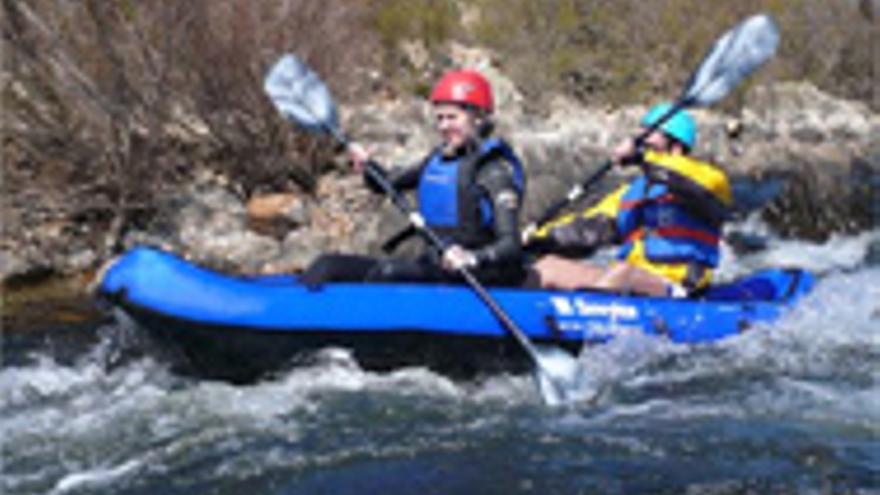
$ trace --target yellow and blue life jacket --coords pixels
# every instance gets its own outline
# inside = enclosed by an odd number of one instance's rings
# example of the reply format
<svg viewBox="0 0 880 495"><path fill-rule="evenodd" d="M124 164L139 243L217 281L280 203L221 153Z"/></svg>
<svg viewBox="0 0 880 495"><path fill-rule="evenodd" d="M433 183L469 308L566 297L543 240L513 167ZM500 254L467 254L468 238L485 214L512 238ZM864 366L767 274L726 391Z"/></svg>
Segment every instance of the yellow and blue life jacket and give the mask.
<svg viewBox="0 0 880 495"><path fill-rule="evenodd" d="M645 262L666 264L693 263L707 267L717 267L719 259L720 230L732 201L730 186L725 173L714 166L683 155L662 154L648 151L645 156L646 173L635 179L620 196L616 221L619 236L624 240L617 258L641 265Z"/></svg>

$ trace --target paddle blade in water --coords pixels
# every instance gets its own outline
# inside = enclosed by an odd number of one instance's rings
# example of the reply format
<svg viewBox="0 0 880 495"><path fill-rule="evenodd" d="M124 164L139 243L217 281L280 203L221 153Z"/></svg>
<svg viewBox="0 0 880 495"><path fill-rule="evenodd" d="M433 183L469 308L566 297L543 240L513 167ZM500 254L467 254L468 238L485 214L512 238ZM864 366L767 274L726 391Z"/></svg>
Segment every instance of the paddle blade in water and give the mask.
<svg viewBox="0 0 880 495"><path fill-rule="evenodd" d="M552 406L557 406L574 402L588 396L588 378L576 358L560 348L548 346L535 346L537 365L535 369L535 377L540 391L545 404Z"/></svg>
<svg viewBox="0 0 880 495"><path fill-rule="evenodd" d="M335 104L328 89L318 76L295 55L287 54L280 58L270 70L264 81L264 90L275 106L284 117L305 129L313 131L335 131L337 127L337 116Z"/></svg>
<svg viewBox="0 0 880 495"><path fill-rule="evenodd" d="M753 72L775 54L779 41L779 30L772 18L764 14L753 16L740 23L715 42L691 78L681 99L692 105L703 106L711 104L723 98L743 79Z"/></svg>

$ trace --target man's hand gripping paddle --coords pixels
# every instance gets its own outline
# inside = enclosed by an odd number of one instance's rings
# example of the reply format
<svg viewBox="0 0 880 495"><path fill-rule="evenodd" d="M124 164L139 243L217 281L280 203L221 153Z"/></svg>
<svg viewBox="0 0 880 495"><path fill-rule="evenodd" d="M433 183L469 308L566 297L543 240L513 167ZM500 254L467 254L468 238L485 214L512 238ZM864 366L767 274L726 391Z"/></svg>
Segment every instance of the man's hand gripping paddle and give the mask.
<svg viewBox="0 0 880 495"><path fill-rule="evenodd" d="M716 40L688 80L680 95L668 111L664 114L652 125L640 133L635 139L637 148L652 133L682 109L708 106L724 98L746 77L752 73L774 55L779 41L779 31L774 21L767 15L761 14L747 18ZM563 199L549 207L539 219L523 229L523 238L526 242L541 225L554 218L564 209L581 198L613 168L613 162L609 160L580 184L575 185Z"/></svg>

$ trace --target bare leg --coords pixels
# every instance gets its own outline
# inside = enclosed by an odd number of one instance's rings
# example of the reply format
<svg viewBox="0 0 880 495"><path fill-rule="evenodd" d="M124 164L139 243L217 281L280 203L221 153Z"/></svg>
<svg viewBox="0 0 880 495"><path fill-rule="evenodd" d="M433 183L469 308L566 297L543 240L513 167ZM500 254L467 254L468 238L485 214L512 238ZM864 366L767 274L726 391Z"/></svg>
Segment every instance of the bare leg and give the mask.
<svg viewBox="0 0 880 495"><path fill-rule="evenodd" d="M603 268L598 266L554 255L548 255L540 258L533 267L540 277L540 285L544 288L570 290L593 287L596 282L603 274Z"/></svg>
<svg viewBox="0 0 880 495"><path fill-rule="evenodd" d="M595 282L594 287L607 290L617 290L649 295L654 296L663 296L667 295L667 282L665 279L638 267L626 263L616 262L609 267L604 272Z"/></svg>

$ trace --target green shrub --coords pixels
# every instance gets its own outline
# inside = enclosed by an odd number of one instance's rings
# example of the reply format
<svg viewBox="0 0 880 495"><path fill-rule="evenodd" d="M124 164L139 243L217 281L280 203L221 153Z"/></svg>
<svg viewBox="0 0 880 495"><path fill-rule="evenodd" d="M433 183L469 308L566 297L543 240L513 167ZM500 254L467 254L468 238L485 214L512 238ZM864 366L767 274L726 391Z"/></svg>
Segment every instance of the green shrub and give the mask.
<svg viewBox="0 0 880 495"><path fill-rule="evenodd" d="M455 3L451 0L373 0L372 5L372 23L378 35L385 45L387 49L394 50L402 40L414 40L423 42L429 47L434 47L446 41L454 33L458 25L459 14Z"/></svg>
<svg viewBox="0 0 880 495"><path fill-rule="evenodd" d="M873 72L878 30L871 2L830 2L822 0L742 0L737 2L697 0L552 0L537 2L530 0L474 0L473 4L481 9L480 22L467 34L472 41L495 49L516 81L534 100L557 91L564 91L586 102L625 103L670 98L676 93L716 37L747 16L759 12L771 13L781 26L782 42L779 53L769 68L758 73L757 80L810 80L829 92L878 105L880 98L874 96L876 83Z"/></svg>

